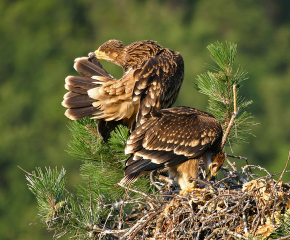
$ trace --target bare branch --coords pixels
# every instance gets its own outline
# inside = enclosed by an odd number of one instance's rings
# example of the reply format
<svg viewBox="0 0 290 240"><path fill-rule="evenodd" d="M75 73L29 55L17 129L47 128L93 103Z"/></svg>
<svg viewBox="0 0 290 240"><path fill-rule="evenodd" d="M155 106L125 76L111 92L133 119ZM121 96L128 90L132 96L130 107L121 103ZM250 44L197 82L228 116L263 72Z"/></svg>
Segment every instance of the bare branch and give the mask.
<svg viewBox="0 0 290 240"><path fill-rule="evenodd" d="M227 139L232 127L236 117L238 114L238 112L236 104L236 85L233 85L233 93L234 113L233 111L232 116L229 123L225 133L222 140L222 144L221 148L223 149Z"/></svg>

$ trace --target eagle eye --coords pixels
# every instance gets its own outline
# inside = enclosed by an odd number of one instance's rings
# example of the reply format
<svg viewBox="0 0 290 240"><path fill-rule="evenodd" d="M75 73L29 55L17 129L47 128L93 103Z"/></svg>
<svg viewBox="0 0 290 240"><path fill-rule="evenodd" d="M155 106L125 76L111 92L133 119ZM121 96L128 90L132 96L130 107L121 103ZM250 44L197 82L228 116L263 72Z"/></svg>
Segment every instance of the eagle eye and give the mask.
<svg viewBox="0 0 290 240"><path fill-rule="evenodd" d="M105 51L105 54L108 54L106 55L110 54L110 51Z"/></svg>

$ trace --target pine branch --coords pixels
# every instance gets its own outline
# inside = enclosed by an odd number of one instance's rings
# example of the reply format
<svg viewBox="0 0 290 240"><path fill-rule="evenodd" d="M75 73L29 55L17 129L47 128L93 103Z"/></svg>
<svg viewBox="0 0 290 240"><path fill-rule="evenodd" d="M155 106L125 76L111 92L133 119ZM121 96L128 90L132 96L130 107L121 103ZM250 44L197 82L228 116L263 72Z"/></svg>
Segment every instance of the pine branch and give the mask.
<svg viewBox="0 0 290 240"><path fill-rule="evenodd" d="M105 142L98 136L96 127L98 121L85 118L80 120L72 122L69 127L70 128L73 140L69 144L69 153L73 156L80 160L83 160L84 162L80 169L85 184L88 185L88 177L90 177L92 184L92 193L95 199L102 201L106 204L113 201L119 201L125 192L125 189L116 184L123 178L125 162L128 156L124 154L124 150L129 133L128 129L123 126L118 126L116 131L112 132L109 141ZM135 185L146 191L150 191L153 189L150 186L149 178L145 177L137 181ZM88 188L79 186L79 190L78 195L89 196Z"/></svg>
<svg viewBox="0 0 290 240"><path fill-rule="evenodd" d="M224 46L222 43L217 42L216 44L212 44L208 46L212 58L215 62L216 66L207 64L206 66L211 70L198 76L196 84L198 91L209 96L208 105L208 111L214 115L221 123L226 136L223 141L240 143L246 141L247 137L251 134L251 127L257 123L252 122L253 117L247 110L248 107L253 101L248 101L244 98L238 95L241 83L247 79L247 72L245 71L239 66L234 73L234 64L237 52L237 45L232 43L226 42ZM225 130L228 128L228 132Z"/></svg>
<svg viewBox="0 0 290 240"><path fill-rule="evenodd" d="M26 178L29 181L28 186L31 191L36 197L38 202L39 214L42 223L46 224L48 229L57 231L57 238L62 236L68 232L71 227L68 226L75 223L75 219L74 211L78 208L77 205L81 206L75 196L74 196L65 189L66 178L65 177L65 171L63 167L59 173L56 167L53 171L49 168L46 168L44 174L40 168L36 168L36 171L31 173L25 172L27 173Z"/></svg>
<svg viewBox="0 0 290 240"><path fill-rule="evenodd" d="M66 234L70 234L78 239L86 239L87 236L91 234L96 235L96 229L105 228L106 225L113 228L114 223L116 219L112 218L106 221L104 226L104 219L108 218L109 207L102 207L103 202L97 201L93 192L94 186L85 188L92 192L88 195L90 199L86 199L87 195L79 195L79 198L68 192L65 188L66 179L65 178L65 170L58 171L57 168L53 170L46 168L44 173L40 168L36 168L36 172L29 173L25 171L27 173L26 177L28 181L28 187L36 197L38 202L39 214L42 223L46 226L48 230L54 230L55 232L54 238L59 238ZM115 204L110 207L112 216L118 216L120 207L120 204Z"/></svg>

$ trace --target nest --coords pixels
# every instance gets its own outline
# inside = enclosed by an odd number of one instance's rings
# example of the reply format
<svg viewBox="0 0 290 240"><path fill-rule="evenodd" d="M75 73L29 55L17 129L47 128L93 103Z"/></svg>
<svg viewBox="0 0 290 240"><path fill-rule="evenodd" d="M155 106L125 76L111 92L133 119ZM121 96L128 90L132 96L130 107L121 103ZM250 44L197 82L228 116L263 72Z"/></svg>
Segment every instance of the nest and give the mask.
<svg viewBox="0 0 290 240"><path fill-rule="evenodd" d="M289 210L290 205L289 186L285 186L281 183L268 183L264 180L260 179L258 180L253 180L244 185L243 188L233 190L219 189L216 191L207 188L203 189L194 189L185 196L177 195L170 201L162 206L159 210L151 210L137 221L124 236L130 239L231 239L248 239L249 236L256 236L267 237L279 226L281 216ZM121 239L127 239L122 236Z"/></svg>
<svg viewBox="0 0 290 240"><path fill-rule="evenodd" d="M167 195L163 193L164 189L160 187L163 180L169 180L160 175L158 181L151 179L153 184L157 186L161 192L154 194L147 194L131 186L126 189L138 193L142 196L139 200L139 207L133 208L132 212L124 216L120 216L119 223L119 229L103 229L95 230L96 239L174 239L234 239L265 238L271 235L281 224L283 217L289 218L290 214L290 184L281 182L281 178L286 171L289 159L278 180L274 180L272 175L265 169L259 166L247 165L242 168L242 172L238 172L234 164L230 162L230 165L221 169L225 176L223 179L211 183L200 180L200 187L187 191L182 194L173 194ZM266 173L266 176L260 177L252 173L251 169L258 169ZM122 203L126 204L126 200Z"/></svg>

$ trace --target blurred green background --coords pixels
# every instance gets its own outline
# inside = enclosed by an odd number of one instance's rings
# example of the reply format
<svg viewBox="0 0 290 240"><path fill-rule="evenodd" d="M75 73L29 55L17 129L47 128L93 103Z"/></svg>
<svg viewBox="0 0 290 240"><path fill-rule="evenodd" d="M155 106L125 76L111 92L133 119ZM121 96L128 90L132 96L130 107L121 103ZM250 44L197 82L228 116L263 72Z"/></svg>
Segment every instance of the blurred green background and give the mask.
<svg viewBox="0 0 290 240"><path fill-rule="evenodd" d="M73 61L75 57L85 56L107 40L114 39L122 40L126 45L136 41L148 39L155 40L163 46L180 52L185 62L185 79L178 99L175 105L184 105L206 110L207 98L193 89L196 76L206 71L205 63L212 63L207 48L210 43L230 41L238 44L238 54L235 66L241 65L248 73L249 80L245 81L241 92L246 98L254 101L250 109L259 125L253 127L254 137L249 137L249 143L241 146L232 146L233 154L248 157L250 163L259 164L272 172L283 170L290 148L290 7L290 0L213 0L181 0L177 1L153 0L105 0L90 1L86 0L73 1L65 0L40 0L15 1L1 0L0 5L0 162L0 239L52 239L53 232L47 232L40 224L29 226L30 222L36 222L37 208L36 200L27 187L24 172L17 168L18 165L30 172L37 166L65 167L68 173L68 188L74 192L74 185L80 182L79 171L80 162L73 159L65 152L70 135L67 125L69 121L64 115L65 109L61 106L62 96L66 92L63 86L65 77L74 74ZM122 73L121 68L103 61L104 66L112 75L119 77ZM243 164L242 160L235 160L239 164ZM284 180L290 180L289 176L285 176Z"/></svg>

